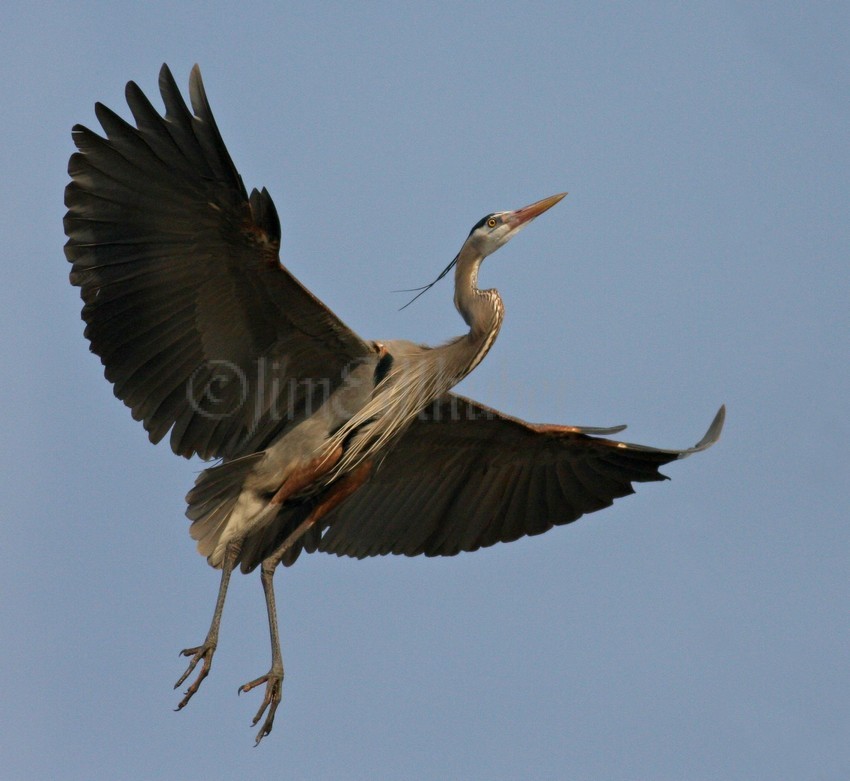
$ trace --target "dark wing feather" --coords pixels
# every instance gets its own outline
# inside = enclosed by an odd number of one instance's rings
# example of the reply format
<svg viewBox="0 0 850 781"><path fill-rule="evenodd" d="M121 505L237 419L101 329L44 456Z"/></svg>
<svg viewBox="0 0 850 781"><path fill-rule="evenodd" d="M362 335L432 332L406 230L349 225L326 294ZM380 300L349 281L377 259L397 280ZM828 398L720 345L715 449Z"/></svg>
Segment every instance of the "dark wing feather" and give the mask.
<svg viewBox="0 0 850 781"><path fill-rule="evenodd" d="M86 334L116 392L157 443L171 430L171 448L183 456L230 457L263 447L307 399L311 387L325 394L340 381L343 367L369 353L369 347L279 264L280 225L274 205L266 189L248 195L216 127L196 65L190 76L191 114L166 66L162 67L159 84L166 111L163 118L134 83L127 84L126 94L136 128L99 103L95 109L106 139L78 124L72 134L79 151L70 158L65 221L67 259L72 263L71 282L81 288Z"/></svg>
<svg viewBox="0 0 850 781"><path fill-rule="evenodd" d="M614 499L634 492L631 483L667 479L658 472L660 466L707 448L718 439L726 413L722 406L702 441L688 450L664 450L603 439L590 434L615 433L625 427L609 429L533 425L504 415L455 394L449 394L424 412L400 439L366 485L326 517L328 528L317 549L358 558L391 553L410 555L452 555L540 533L575 520L582 515L611 505Z"/></svg>

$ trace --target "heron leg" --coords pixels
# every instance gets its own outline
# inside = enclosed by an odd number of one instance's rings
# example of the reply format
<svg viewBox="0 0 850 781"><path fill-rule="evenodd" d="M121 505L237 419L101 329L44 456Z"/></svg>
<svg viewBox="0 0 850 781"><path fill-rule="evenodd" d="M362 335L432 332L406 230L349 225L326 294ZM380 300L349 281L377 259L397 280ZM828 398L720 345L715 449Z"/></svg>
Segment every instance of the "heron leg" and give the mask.
<svg viewBox="0 0 850 781"><path fill-rule="evenodd" d="M222 572L216 604L210 628L203 644L196 647L184 649L180 652L181 656L192 657L186 670L173 687L179 688L193 672L200 661L204 662L196 679L191 683L182 699L175 710L180 710L186 706L210 671L213 656L217 646L220 623L227 591L231 574L241 549L241 541L229 543L226 548L222 568Z"/></svg>
<svg viewBox="0 0 850 781"><path fill-rule="evenodd" d="M252 727L256 725L268 708L268 714L262 728L256 738L255 747L271 731L276 710L281 700L284 671L280 645L278 624L273 582L274 573L277 565L265 560L261 566L261 579L266 603L272 655L271 669L265 674L239 687L238 694L249 691L263 683L266 683L266 691L262 703L252 721Z"/></svg>
<svg viewBox="0 0 850 781"><path fill-rule="evenodd" d="M343 446L339 446L328 454L322 455L305 464L291 474L281 486L269 502L273 505L282 505L293 496L307 488L332 469L338 463L343 453Z"/></svg>
<svg viewBox="0 0 850 781"><path fill-rule="evenodd" d="M264 560L263 565L277 566L291 547L311 528L328 513L335 508L364 484L371 473L373 462L368 460L335 482L320 499L308 516L284 541L271 555Z"/></svg>
<svg viewBox="0 0 850 781"><path fill-rule="evenodd" d="M282 697L282 683L284 674L273 585L273 574L289 549L311 528L323 517L363 485L371 472L372 462L368 460L333 485L312 510L308 516L261 565L261 579L266 599L272 654L272 664L268 673L239 687L238 693L247 692L265 682L266 688L264 698L252 722L252 726L256 725L268 709L267 715L256 738L255 746L272 731L275 714Z"/></svg>

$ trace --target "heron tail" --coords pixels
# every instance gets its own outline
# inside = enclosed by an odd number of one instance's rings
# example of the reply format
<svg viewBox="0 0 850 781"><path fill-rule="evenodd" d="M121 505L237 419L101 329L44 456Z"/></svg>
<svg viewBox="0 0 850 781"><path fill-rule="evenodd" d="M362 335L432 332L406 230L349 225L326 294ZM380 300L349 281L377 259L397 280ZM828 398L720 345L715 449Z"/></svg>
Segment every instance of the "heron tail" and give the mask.
<svg viewBox="0 0 850 781"><path fill-rule="evenodd" d="M187 505L186 516L191 520L190 535L197 543L198 551L209 559L217 549L218 543L243 488L245 480L255 466L264 456L264 451L234 459L204 470L198 477L193 488L186 496ZM221 563L210 560L210 565L217 566Z"/></svg>

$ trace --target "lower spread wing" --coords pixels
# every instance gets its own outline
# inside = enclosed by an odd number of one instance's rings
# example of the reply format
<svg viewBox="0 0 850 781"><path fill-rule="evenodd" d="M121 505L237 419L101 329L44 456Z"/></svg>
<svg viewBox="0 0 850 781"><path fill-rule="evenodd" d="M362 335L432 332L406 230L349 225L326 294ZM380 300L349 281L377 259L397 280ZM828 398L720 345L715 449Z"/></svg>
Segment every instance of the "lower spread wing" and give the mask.
<svg viewBox="0 0 850 781"><path fill-rule="evenodd" d="M322 551L357 557L388 554L452 555L542 532L608 506L617 498L634 492L630 483L667 479L657 471L661 465L710 447L719 437L726 413L722 406L702 441L688 450L664 450L599 438L590 434L615 433L625 428L603 429L530 425L451 393L423 413L397 443L366 485L327 517L328 528L317 548Z"/></svg>
<svg viewBox="0 0 850 781"><path fill-rule="evenodd" d="M166 66L162 67L159 84L166 111L162 117L132 81L125 94L137 126L133 127L100 103L95 107L105 138L78 124L72 131L79 152L71 156L65 199L66 258L73 264L70 281L81 288L86 334L117 394L143 423L154 443L171 430L171 447L183 456L226 457L263 446L287 415L293 415L311 392L326 392L339 382L343 366L369 353L369 347L279 264L280 227L274 204L266 191L248 193L221 139L196 65L190 77L191 114Z"/></svg>

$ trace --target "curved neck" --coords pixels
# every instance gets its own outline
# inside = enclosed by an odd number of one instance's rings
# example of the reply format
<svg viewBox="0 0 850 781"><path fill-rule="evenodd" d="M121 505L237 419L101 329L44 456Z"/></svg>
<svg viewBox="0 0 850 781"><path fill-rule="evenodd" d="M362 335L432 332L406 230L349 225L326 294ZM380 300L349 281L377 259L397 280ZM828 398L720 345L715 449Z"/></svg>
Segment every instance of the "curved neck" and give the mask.
<svg viewBox="0 0 850 781"><path fill-rule="evenodd" d="M497 313L497 307L493 307L493 295L499 300L495 290L480 291L477 286L478 268L485 257L466 243L459 252L455 268L455 285L454 302L456 308L470 328L470 334L477 334L488 331L492 328L493 320Z"/></svg>
<svg viewBox="0 0 850 781"><path fill-rule="evenodd" d="M504 312L502 301L496 289L479 290L477 286L478 268L485 257L468 242L462 248L458 256L455 271L455 290L454 301L456 308L471 329L465 337L461 337L460 341L466 341L470 352L470 360L464 375L473 369L487 353L498 335L502 323Z"/></svg>

